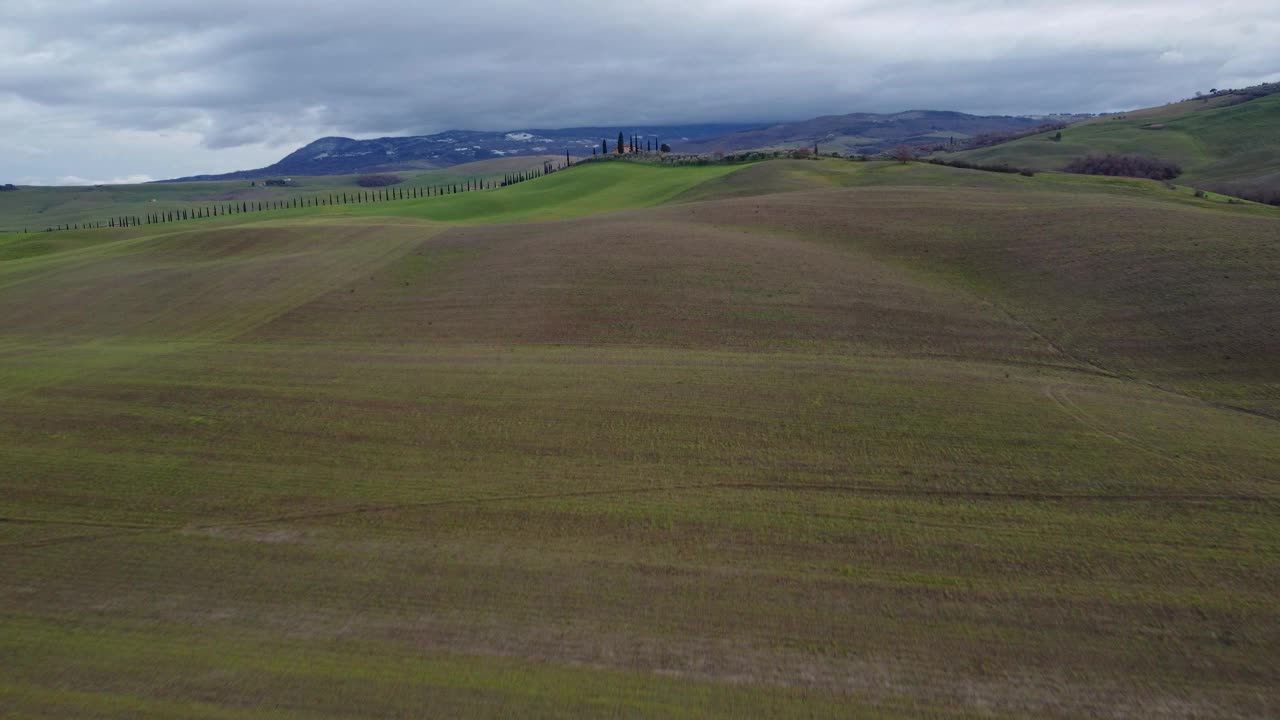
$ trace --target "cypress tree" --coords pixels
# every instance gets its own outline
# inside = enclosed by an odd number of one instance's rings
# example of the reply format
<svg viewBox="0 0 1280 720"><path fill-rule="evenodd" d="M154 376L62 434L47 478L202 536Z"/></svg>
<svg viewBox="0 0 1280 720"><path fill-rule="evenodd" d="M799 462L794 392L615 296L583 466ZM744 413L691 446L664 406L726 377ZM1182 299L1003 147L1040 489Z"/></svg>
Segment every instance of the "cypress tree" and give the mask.
<svg viewBox="0 0 1280 720"><path fill-rule="evenodd" d="M624 150L624 137L622 132L618 133L616 152L617 150L617 154L623 154Z"/></svg>

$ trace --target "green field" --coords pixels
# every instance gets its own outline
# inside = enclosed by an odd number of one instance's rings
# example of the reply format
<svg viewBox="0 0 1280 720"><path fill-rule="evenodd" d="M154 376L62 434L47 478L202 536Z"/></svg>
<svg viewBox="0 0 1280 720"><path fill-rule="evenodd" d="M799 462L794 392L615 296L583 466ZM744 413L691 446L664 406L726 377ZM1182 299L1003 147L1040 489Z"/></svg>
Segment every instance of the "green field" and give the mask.
<svg viewBox="0 0 1280 720"><path fill-rule="evenodd" d="M310 208L127 229L0 236L0 716L20 718L747 717L1263 717L1280 709L1280 212L1138 182L1045 174L1030 178L922 165L821 160L673 169L620 162L590 164L501 190L373 205Z"/></svg>
<svg viewBox="0 0 1280 720"><path fill-rule="evenodd" d="M148 214L186 210L222 204L284 202L322 197L335 193L382 190L361 188L356 182L359 176L292 177L293 186L264 186L264 180L249 180L62 187L24 187L15 192L0 193L0 236L25 230L36 231L79 224L106 223L110 217L142 217ZM544 161L562 164L564 156L533 156L480 161L439 170L411 170L387 173L402 178L403 182L395 187L401 189L434 187L468 181L500 181L505 174L539 169Z"/></svg>
<svg viewBox="0 0 1280 720"><path fill-rule="evenodd" d="M1073 160L1091 154L1131 154L1151 156L1178 163L1185 172L1177 181L1197 185L1231 182L1257 183L1262 186L1280 185L1280 99L1279 93L1240 104L1226 106L1196 101L1088 121L1062 130L1062 140L1055 142L1050 132L983 149L955 154L967 160L986 163L1006 163L1019 167L1047 170L1061 169Z"/></svg>

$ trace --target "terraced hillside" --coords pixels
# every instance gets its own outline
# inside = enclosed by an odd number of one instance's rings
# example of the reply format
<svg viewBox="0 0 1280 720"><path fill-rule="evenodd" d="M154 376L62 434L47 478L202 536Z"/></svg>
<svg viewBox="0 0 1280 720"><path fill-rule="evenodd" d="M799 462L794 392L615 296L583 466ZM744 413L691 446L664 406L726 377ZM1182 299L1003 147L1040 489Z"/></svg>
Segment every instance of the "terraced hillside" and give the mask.
<svg viewBox="0 0 1280 720"><path fill-rule="evenodd" d="M210 219L156 234L145 228L0 237L0 715L16 717L743 717L1001 717L1265 717L1280 708L1280 513L1280 247L1280 212L1168 192L1157 184L1060 176L1013 177L920 165L811 161L691 169L595 164L489 193Z"/></svg>
<svg viewBox="0 0 1280 720"><path fill-rule="evenodd" d="M1135 154L1153 156L1180 164L1186 173L1178 181L1208 187L1231 183L1280 188L1280 106L1280 94L1274 94L1240 104L1228 105L1194 101L1085 122L1065 129L1059 142L1053 140L1055 133L1045 133L984 149L956 154L969 160L1048 170L1061 169L1074 159L1090 154Z"/></svg>

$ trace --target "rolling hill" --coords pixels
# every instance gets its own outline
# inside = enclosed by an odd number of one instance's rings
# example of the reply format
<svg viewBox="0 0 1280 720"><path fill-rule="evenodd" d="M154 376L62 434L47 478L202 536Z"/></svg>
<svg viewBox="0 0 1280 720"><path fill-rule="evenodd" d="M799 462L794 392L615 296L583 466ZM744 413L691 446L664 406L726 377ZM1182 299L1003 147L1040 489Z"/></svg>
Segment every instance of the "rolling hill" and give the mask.
<svg viewBox="0 0 1280 720"><path fill-rule="evenodd" d="M142 216L148 213L161 213L220 203L284 202L331 193L353 193L363 189L358 182L360 175L331 175L327 176L293 176L287 186L268 186L252 179L155 183L120 185L51 187L47 186L23 187L19 191L0 194L0 233L107 221L111 216ZM533 170L546 162L563 162L563 156L538 155L497 158L432 170L406 170L392 173L403 181L397 187L402 189L427 187L482 179L488 182L499 180L509 173Z"/></svg>
<svg viewBox="0 0 1280 720"><path fill-rule="evenodd" d="M960 153L956 156L983 163L1001 163L1051 171L1065 167L1071 160L1091 154L1132 154L1152 156L1178 163L1185 171L1178 181L1211 189L1251 188L1280 188L1280 102L1280 94L1272 94L1242 102L1234 102L1246 98L1224 95L1086 121L1063 130L1061 142L1054 142L1054 133L1046 133L979 150Z"/></svg>
<svg viewBox="0 0 1280 720"><path fill-rule="evenodd" d="M1266 717L1280 704L1280 368L1280 211L1133 180L1052 174L1024 177L925 165L826 159L692 167L597 162L498 190L381 203L300 208L123 229L0 235L0 716L10 717L185 718L580 717Z"/></svg>

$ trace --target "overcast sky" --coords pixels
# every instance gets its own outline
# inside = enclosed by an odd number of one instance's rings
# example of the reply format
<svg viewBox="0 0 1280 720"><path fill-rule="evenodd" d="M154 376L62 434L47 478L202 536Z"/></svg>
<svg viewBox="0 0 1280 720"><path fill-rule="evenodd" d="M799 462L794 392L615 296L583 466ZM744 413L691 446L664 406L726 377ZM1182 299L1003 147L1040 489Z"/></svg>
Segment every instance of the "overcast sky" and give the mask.
<svg viewBox="0 0 1280 720"><path fill-rule="evenodd" d="M491 130L548 127L801 119L821 114L914 109L951 109L984 114L1105 111L1153 105L1215 87L1238 87L1280 79L1280 3L1275 0L676 0L613 2L589 0L490 1L352 0L0 0L0 182L60 184L161 178L260 167L323 135L366 137L436 132L456 128Z"/></svg>

